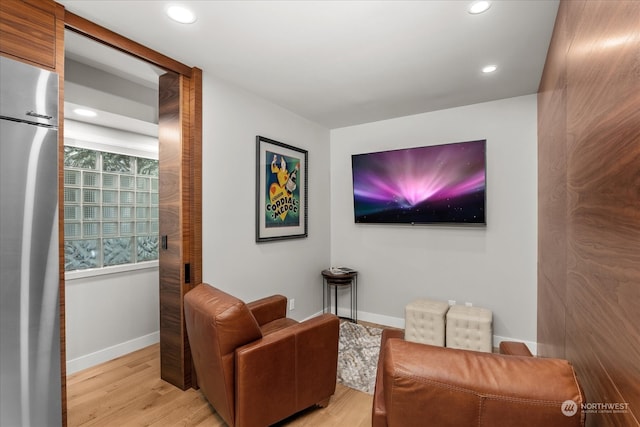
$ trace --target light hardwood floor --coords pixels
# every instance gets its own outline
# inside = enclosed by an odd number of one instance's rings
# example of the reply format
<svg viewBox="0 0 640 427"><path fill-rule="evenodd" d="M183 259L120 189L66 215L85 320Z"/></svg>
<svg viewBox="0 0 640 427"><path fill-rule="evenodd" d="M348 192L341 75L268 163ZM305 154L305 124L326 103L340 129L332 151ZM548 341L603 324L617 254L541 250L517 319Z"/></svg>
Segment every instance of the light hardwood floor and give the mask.
<svg viewBox="0 0 640 427"><path fill-rule="evenodd" d="M67 377L68 403L68 426L198 426L221 427L226 425L209 404L199 390L190 389L183 391L160 379L159 345L157 344L72 375ZM311 408L278 424L280 426L303 427L331 427L336 426L367 427L371 425L372 396L362 392L338 384L336 391L327 408Z"/></svg>

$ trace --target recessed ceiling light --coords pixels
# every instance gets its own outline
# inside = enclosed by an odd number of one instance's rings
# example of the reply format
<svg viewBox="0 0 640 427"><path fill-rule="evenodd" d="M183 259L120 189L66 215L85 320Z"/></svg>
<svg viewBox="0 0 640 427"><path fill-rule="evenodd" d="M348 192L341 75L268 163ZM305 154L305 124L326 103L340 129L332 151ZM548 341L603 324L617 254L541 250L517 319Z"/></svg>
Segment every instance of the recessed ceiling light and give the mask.
<svg viewBox="0 0 640 427"><path fill-rule="evenodd" d="M491 4L489 1L481 0L482 1L477 1L471 4L468 10L469 14L478 14L482 13L486 11L490 8Z"/></svg>
<svg viewBox="0 0 640 427"><path fill-rule="evenodd" d="M180 23L186 24L190 24L196 21L196 17L194 13L190 10L182 6L174 5L167 8L166 12L169 17L173 20Z"/></svg>
<svg viewBox="0 0 640 427"><path fill-rule="evenodd" d="M491 73L497 70L497 66L495 65L490 65L483 67L482 70L483 73Z"/></svg>
<svg viewBox="0 0 640 427"><path fill-rule="evenodd" d="M77 108L73 110L74 113L80 116L89 117L96 117L97 115L98 114L94 111L87 109L81 108Z"/></svg>

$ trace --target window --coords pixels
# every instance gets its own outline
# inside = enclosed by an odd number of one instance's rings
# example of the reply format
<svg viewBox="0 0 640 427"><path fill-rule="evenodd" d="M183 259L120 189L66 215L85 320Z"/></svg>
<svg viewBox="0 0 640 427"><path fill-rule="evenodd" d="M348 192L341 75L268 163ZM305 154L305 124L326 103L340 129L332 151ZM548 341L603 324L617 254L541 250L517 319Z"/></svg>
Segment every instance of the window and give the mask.
<svg viewBox="0 0 640 427"><path fill-rule="evenodd" d="M159 208L158 189L158 160L71 146L64 146L64 235L65 271L72 271L144 262L158 259Z"/></svg>

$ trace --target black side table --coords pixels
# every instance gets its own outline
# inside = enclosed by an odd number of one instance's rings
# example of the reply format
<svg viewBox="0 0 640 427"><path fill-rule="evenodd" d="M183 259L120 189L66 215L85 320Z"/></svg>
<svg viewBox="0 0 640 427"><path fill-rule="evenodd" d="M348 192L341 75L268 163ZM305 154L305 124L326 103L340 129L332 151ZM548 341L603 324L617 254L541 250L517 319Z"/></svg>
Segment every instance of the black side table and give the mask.
<svg viewBox="0 0 640 427"><path fill-rule="evenodd" d="M327 301L330 301L331 286L334 288L335 314L338 315L338 308L337 295L338 287L347 286L350 288L351 304L351 317L340 317L357 324L357 280L358 272L347 268L343 268L338 271L334 270L326 269L322 271L324 285L323 286L323 313L327 310L331 313L330 306L327 308Z"/></svg>

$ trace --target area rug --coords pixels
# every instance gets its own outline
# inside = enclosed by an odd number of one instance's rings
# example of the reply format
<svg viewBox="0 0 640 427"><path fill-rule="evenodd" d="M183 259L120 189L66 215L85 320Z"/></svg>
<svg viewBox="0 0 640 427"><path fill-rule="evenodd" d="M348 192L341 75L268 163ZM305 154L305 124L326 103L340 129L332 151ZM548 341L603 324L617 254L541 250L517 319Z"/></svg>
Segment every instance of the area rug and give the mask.
<svg viewBox="0 0 640 427"><path fill-rule="evenodd" d="M382 329L353 323L346 321L342 321L340 327L337 381L346 386L359 390L369 394L373 394L375 385L376 371L377 366Z"/></svg>

